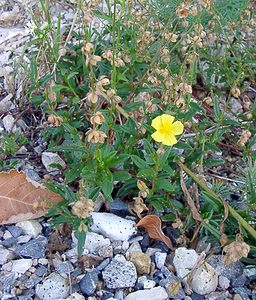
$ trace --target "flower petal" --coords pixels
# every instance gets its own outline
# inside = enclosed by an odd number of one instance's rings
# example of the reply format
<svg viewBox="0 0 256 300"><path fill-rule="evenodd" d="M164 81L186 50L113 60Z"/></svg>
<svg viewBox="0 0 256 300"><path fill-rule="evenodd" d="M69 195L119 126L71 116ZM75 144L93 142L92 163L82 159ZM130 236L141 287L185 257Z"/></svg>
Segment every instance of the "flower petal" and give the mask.
<svg viewBox="0 0 256 300"><path fill-rule="evenodd" d="M162 116L161 114L161 118L162 124L167 123L168 124L172 124L175 118L172 116L167 114L163 114Z"/></svg>
<svg viewBox="0 0 256 300"><path fill-rule="evenodd" d="M151 126L155 129L157 130L161 127L162 121L161 120L161 116L159 116L155 118L152 120Z"/></svg>
<svg viewBox="0 0 256 300"><path fill-rule="evenodd" d="M164 138L164 137L165 136L158 131L154 132L151 136L156 142L162 142Z"/></svg>
<svg viewBox="0 0 256 300"><path fill-rule="evenodd" d="M183 124L179 121L175 121L172 125L172 130L174 135L179 135L183 133L184 128Z"/></svg>
<svg viewBox="0 0 256 300"><path fill-rule="evenodd" d="M177 139L175 138L174 134L165 134L164 139L162 141L163 145L170 146L172 146L177 143Z"/></svg>

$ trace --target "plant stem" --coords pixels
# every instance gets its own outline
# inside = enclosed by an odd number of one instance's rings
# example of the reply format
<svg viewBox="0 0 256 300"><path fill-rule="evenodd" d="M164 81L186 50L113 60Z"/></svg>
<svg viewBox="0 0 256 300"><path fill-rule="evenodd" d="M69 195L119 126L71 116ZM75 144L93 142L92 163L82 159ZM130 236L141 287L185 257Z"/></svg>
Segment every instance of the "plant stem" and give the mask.
<svg viewBox="0 0 256 300"><path fill-rule="evenodd" d="M182 170L186 172L198 185L199 186L213 197L217 199L222 205L224 201L223 199L222 199L214 192L204 183L188 168L182 163L180 161L178 164ZM256 240L256 232L254 228L244 220L244 218L240 216L240 214L233 208L228 204L227 205L229 212L248 233Z"/></svg>

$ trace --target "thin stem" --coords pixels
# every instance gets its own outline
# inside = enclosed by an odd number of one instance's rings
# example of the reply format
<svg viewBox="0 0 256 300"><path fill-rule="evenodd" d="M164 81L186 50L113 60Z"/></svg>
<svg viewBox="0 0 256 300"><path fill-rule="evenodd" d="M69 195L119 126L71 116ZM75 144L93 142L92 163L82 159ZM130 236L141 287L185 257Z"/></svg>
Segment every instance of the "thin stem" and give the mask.
<svg viewBox="0 0 256 300"><path fill-rule="evenodd" d="M225 202L225 201L214 192L203 182L188 168L182 163L180 161L178 164L182 170L186 172L202 189L208 193L222 204ZM256 240L256 232L254 228L244 220L244 218L240 216L240 214L228 204L226 204L229 212L230 213L232 217L234 217L243 228Z"/></svg>

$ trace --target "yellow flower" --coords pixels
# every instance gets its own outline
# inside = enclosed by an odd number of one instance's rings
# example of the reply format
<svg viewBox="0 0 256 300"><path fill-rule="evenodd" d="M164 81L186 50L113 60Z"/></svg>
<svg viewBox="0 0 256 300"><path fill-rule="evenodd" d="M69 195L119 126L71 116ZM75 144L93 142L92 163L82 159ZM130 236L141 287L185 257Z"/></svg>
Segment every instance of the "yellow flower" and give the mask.
<svg viewBox="0 0 256 300"><path fill-rule="evenodd" d="M183 128L184 128L183 124L179 121L172 122L174 121L174 117L170 115L164 114L160 116L159 116L152 120L152 124L151 125L156 131L151 135L154 140L158 142L160 142L164 145L171 146L177 143L176 135L179 135L183 133Z"/></svg>

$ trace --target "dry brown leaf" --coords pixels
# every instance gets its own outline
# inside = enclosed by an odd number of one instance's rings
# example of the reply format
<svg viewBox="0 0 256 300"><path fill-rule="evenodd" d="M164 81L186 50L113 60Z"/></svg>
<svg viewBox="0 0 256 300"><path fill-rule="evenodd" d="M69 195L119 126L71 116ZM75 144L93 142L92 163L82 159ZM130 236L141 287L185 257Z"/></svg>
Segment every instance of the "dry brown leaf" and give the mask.
<svg viewBox="0 0 256 300"><path fill-rule="evenodd" d="M237 261L243 257L247 257L249 253L250 249L250 246L244 242L240 241L233 241L233 242L223 248L223 252L225 252L223 259L224 264L228 264L227 265Z"/></svg>
<svg viewBox="0 0 256 300"><path fill-rule="evenodd" d="M149 236L150 237L154 239L159 240L163 242L171 249L173 249L173 245L169 237L166 236L163 232L161 228L161 220L158 216L154 215L148 215L144 217L135 225L137 226L141 226L145 228Z"/></svg>
<svg viewBox="0 0 256 300"><path fill-rule="evenodd" d="M61 200L60 196L46 189L38 183L27 179L25 173L14 170L7 173L0 173L0 208L1 206L0 215L0 224L4 224L15 223L25 220L37 218L45 214L45 213L50 206L57 203Z"/></svg>

